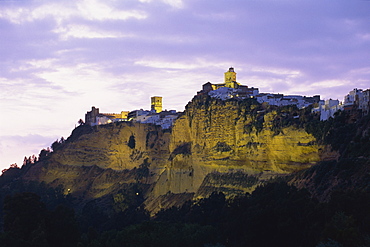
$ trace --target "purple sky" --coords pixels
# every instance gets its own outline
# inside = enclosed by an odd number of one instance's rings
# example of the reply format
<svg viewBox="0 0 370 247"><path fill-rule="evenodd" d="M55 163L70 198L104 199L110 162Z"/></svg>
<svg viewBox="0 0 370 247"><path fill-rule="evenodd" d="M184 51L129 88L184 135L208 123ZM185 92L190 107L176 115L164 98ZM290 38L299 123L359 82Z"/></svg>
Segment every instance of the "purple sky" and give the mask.
<svg viewBox="0 0 370 247"><path fill-rule="evenodd" d="M93 106L99 107L102 112L118 112L122 110L149 109L150 96L157 95L163 96L164 109L182 110L206 81L218 83L223 82L223 74L231 65L236 69L238 82L249 86L258 87L261 92L311 95L320 94L324 99L332 98L342 100L344 95L354 88L370 88L370 1L360 0L199 0L88 0L61 1L32 0L0 0L0 103L2 114L0 125L0 170L15 162L21 165L24 157L37 154L61 136L68 137L79 119Z"/></svg>

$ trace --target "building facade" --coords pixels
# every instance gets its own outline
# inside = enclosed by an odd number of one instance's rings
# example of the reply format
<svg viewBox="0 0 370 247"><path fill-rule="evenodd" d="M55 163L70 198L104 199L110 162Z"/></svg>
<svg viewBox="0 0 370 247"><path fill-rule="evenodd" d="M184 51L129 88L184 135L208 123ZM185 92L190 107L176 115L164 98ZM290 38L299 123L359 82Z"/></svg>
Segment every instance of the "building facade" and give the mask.
<svg viewBox="0 0 370 247"><path fill-rule="evenodd" d="M355 88L356 89L351 90L344 98L344 103L345 109L351 109L356 108L362 111L363 114L369 114L370 108L370 89L368 89L364 90Z"/></svg>
<svg viewBox="0 0 370 247"><path fill-rule="evenodd" d="M123 121L127 121L129 111L121 111L121 113L101 113L99 112L99 108L94 107L93 105L92 109L85 114L85 124L88 124L92 126L96 125L112 123L112 122Z"/></svg>
<svg viewBox="0 0 370 247"><path fill-rule="evenodd" d="M202 85L202 90L196 94L201 95L207 94L212 97L224 100L232 98L242 99L249 98L255 98L260 103L267 103L270 105L280 106L293 105L297 105L297 107L302 108L309 106L320 101L320 95L316 95L312 97L303 96L299 95L287 95L279 94L263 93L259 93L259 88L249 87L246 85L242 85L236 81L236 73L233 67L230 67L228 71L224 73L224 83L220 84L215 84L208 82Z"/></svg>
<svg viewBox="0 0 370 247"><path fill-rule="evenodd" d="M157 113L163 112L162 111L162 97L160 96L154 96L152 97L151 98L151 111L153 111Z"/></svg>
<svg viewBox="0 0 370 247"><path fill-rule="evenodd" d="M318 107L312 109L312 112L315 113L319 113L320 115L320 120L323 121L327 120L331 117L333 118L335 113L340 110L344 110L344 105L338 100L328 99L330 100L324 100L326 101L321 100Z"/></svg>
<svg viewBox="0 0 370 247"><path fill-rule="evenodd" d="M129 111L121 111L121 113L100 113L98 108L93 106L92 109L85 114L85 123L91 125L91 126L108 124L119 121L129 121L159 125L164 129L167 129L171 127L178 116L178 114L175 110L165 111L162 110L162 96L152 96L151 99L151 110L142 110L144 109Z"/></svg>
<svg viewBox="0 0 370 247"><path fill-rule="evenodd" d="M242 85L236 81L236 73L233 67L230 67L229 70L224 73L224 83L214 84L210 82L203 84L202 90L197 93L197 95L202 95L207 94L213 97L222 99L235 98L248 98L253 97L259 93L258 88L249 87L245 85Z"/></svg>

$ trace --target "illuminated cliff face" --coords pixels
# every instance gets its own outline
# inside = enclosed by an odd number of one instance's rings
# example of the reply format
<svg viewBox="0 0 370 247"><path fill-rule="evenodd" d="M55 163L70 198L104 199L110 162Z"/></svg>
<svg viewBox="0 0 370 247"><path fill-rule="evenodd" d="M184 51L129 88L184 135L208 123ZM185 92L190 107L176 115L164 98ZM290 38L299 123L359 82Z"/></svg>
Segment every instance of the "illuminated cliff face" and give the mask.
<svg viewBox="0 0 370 247"><path fill-rule="evenodd" d="M86 125L77 128L66 143L59 149L52 154L50 159L46 161L33 166L30 170L24 177L25 180L30 180L43 181L54 186L63 185L66 193L71 193L86 199L97 198L115 193L121 188L127 185L135 183L139 183L147 189L149 185L155 183L159 176L165 168L169 157L169 151L168 146L170 138L170 132L164 131L158 126L153 125L127 122L120 122L122 123L91 127ZM150 172L145 172L143 165L149 166Z"/></svg>
<svg viewBox="0 0 370 247"><path fill-rule="evenodd" d="M154 161L154 165L158 163L164 158L168 152L169 137L170 133L164 133L158 126L135 123L128 122L128 123L97 126L92 133L80 136L77 140L67 143L63 149L53 154L52 160L66 165L87 166L97 165L102 168L110 168L116 170L132 169L139 166L147 158Z"/></svg>
<svg viewBox="0 0 370 247"><path fill-rule="evenodd" d="M235 172L240 171L257 177L261 179L266 179L272 176L286 174L309 167L320 160L319 146L315 144L315 138L304 130L291 127L285 127L276 132L273 122L277 115L276 111L266 113L260 106L246 102L242 103L235 101L219 101L207 98L193 100L187 107L186 114L177 120L173 128L170 145L170 153L185 144L189 146L189 151L174 156L169 165L158 181L155 192L159 195L169 191L176 193L191 192L203 195L197 190L201 189L204 193L204 186L209 186L204 180L207 174L216 172L227 173L232 177ZM246 187L242 184L232 184L224 185L243 192L253 190L253 186ZM212 186L218 186L214 182Z"/></svg>
<svg viewBox="0 0 370 247"><path fill-rule="evenodd" d="M146 204L152 212L166 206L158 198L164 198L170 193L183 193L186 198L207 196L214 190L222 191L228 195L233 195L251 191L262 181L277 175L283 175L309 167L321 159L320 149L314 137L302 129L288 125L278 127L279 119L290 113L282 113L259 104L252 100L236 101L223 101L204 96L195 98L187 106L184 115L177 119L171 132L162 130L157 126L130 122L91 127L83 126L88 132L81 134L74 133L61 149L54 152L49 162L49 166L29 175L30 180L35 179L56 185L60 183L78 194L84 193L94 198L110 193L125 183L137 183L146 184L148 189L145 193ZM96 175L90 179L86 167L96 166L103 169L112 169L106 176ZM149 168L149 172L140 173L143 165ZM95 180L90 186L81 184L88 183L89 179Z"/></svg>
<svg viewBox="0 0 370 247"><path fill-rule="evenodd" d="M319 147L315 144L315 138L303 129L299 129L292 127L282 127L278 134L273 128L273 121L277 115L276 111L268 112L262 109L257 109L258 105L241 105L236 101L227 101L222 104L215 100L211 100L206 104L190 104L187 109L186 115L177 120L173 129L172 137L170 145L170 150L182 143L187 142L191 143L193 160L196 159L203 165L225 170L242 168L255 170L259 172L268 171L272 171L280 173L285 173L301 169L320 160L319 153Z"/></svg>

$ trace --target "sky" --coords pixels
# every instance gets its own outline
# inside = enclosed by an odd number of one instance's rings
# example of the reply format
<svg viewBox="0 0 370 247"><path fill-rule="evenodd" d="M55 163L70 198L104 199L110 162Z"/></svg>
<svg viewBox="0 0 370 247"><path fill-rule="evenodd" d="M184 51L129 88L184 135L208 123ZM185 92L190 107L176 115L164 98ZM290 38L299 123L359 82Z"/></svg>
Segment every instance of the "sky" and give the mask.
<svg viewBox="0 0 370 247"><path fill-rule="evenodd" d="M237 73L237 81L244 85L259 88L260 92L307 95L312 96L320 93L322 99L341 99L353 88L370 88L370 1L364 0L103 0L0 0L0 106L1 110L0 131L0 170L16 162L20 167L25 156L38 155L41 149L48 147L56 140L62 137L67 138L78 122L92 106L100 107L100 112L112 113L124 110L150 109L150 96L163 96L163 109L183 111L185 106L206 82L223 83L223 74L232 66Z"/></svg>

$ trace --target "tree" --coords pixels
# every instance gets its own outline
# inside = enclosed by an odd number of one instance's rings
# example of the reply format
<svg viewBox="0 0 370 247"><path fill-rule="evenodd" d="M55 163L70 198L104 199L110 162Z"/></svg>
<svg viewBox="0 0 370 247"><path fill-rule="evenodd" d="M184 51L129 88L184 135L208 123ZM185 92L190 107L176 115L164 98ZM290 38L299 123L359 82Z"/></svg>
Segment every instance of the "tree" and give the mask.
<svg viewBox="0 0 370 247"><path fill-rule="evenodd" d="M42 149L40 152L38 160L41 161L46 159L51 153L51 151L49 147L46 149Z"/></svg>
<svg viewBox="0 0 370 247"><path fill-rule="evenodd" d="M80 234L78 230L78 226L76 222L74 210L62 205L58 205L53 211L48 213L46 222L47 232L47 239L50 246L60 247L65 246L73 246L73 244L78 242Z"/></svg>
<svg viewBox="0 0 370 247"><path fill-rule="evenodd" d="M7 171L9 170L20 169L17 164L18 163L13 163L15 164L11 164L9 168L5 169L2 170L2 174L3 174Z"/></svg>
<svg viewBox="0 0 370 247"><path fill-rule="evenodd" d="M10 241L21 241L30 242L36 241L40 243L46 241L45 236L45 222L46 208L44 204L40 201L40 197L33 193L25 192L23 193L16 194L13 196L7 196L4 201L4 231L8 233L10 237Z"/></svg>
<svg viewBox="0 0 370 247"><path fill-rule="evenodd" d="M3 240L4 246L36 246L45 247L49 246L64 247L75 246L78 241L80 236L75 218L74 210L62 205L57 206L53 211L47 210L46 205L41 201L41 197L35 193L27 192L23 192L11 196L7 196L4 201L4 231Z"/></svg>

